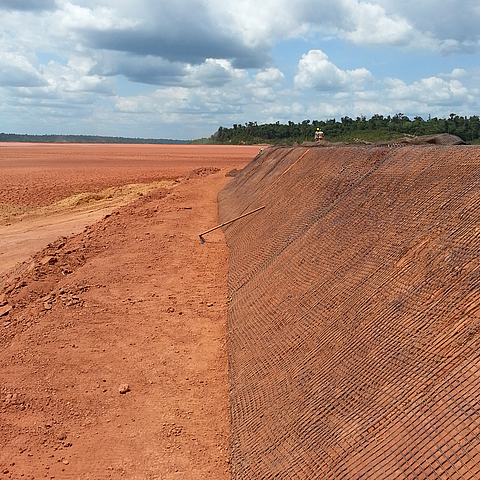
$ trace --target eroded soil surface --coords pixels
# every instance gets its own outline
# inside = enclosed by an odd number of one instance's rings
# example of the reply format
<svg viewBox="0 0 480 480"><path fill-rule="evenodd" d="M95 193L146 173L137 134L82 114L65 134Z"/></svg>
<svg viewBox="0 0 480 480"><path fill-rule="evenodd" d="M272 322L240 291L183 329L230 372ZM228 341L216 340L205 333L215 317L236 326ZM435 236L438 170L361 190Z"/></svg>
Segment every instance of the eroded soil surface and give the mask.
<svg viewBox="0 0 480 480"><path fill-rule="evenodd" d="M242 168L256 153L255 147L238 151L225 149L205 158L191 153L192 160L171 160L171 176L151 168L145 182L172 180L123 206L114 206L96 223L85 226L86 218L79 234L72 235L71 225L49 245L3 276L0 295L0 478L64 478L95 479L112 478L171 479L229 478L227 357L225 348L227 250L221 229L210 233L202 246L197 235L218 223L216 195L229 180L225 175L229 169ZM0 234L21 224L41 220L38 210L21 217L12 215ZM93 173L82 191L103 191L116 183L110 179L96 180ZM34 207L49 205L39 192ZM142 183L132 174L123 184ZM17 197L10 197L9 204L26 205ZM44 191L40 180L30 188ZM68 209L54 213L68 217ZM81 193L76 187L67 194ZM119 166L104 172L121 170Z"/></svg>

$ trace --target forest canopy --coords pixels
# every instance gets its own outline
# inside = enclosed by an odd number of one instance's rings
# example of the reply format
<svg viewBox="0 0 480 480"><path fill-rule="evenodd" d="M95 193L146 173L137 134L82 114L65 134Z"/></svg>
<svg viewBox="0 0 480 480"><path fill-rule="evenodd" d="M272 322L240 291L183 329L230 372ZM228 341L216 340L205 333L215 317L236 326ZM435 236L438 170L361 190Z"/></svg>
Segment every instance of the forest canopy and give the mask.
<svg viewBox="0 0 480 480"><path fill-rule="evenodd" d="M458 136L468 143L480 143L480 121L478 116L462 117L453 113L447 118L429 118L425 120L417 115L413 120L401 113L392 116L373 115L369 120L363 116L352 119L347 116L338 121L334 118L326 121L308 120L296 123L290 121L286 124L277 123L259 125L255 122L240 124L234 124L232 128L221 127L204 143L225 144L293 144L294 142L313 141L316 129L320 128L324 133L326 140L337 142L351 142L366 141L371 142L392 140L407 136L416 136L446 133Z"/></svg>
<svg viewBox="0 0 480 480"><path fill-rule="evenodd" d="M0 142L14 142L37 143L89 143L112 144L185 144L190 142L188 141L182 140L131 138L127 137L92 136L90 135L57 135L55 134L39 135L17 134L7 133L0 133Z"/></svg>

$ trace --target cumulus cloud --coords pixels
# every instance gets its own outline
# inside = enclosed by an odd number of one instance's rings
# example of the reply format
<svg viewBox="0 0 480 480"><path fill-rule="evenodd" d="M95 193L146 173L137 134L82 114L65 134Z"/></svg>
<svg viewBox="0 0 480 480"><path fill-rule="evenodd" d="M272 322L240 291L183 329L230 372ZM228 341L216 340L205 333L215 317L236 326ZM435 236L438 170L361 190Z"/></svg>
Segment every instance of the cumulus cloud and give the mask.
<svg viewBox="0 0 480 480"><path fill-rule="evenodd" d="M415 37L415 33L410 23L403 17L399 15L388 16L385 11L381 6L368 3L363 3L349 2L351 19L353 28L349 30L344 31L345 38L357 44L376 45L408 45Z"/></svg>
<svg viewBox="0 0 480 480"><path fill-rule="evenodd" d="M271 67L260 71L253 77L253 81L248 82L246 86L254 102L272 102L276 99L278 92L284 81L285 77L283 73L277 68Z"/></svg>
<svg viewBox="0 0 480 480"><path fill-rule="evenodd" d="M214 59L210 58L200 65L188 65L185 70L186 72L183 83L190 86L195 86L220 87L234 80L246 80L248 77L247 73L243 70L234 68L231 63L227 60Z"/></svg>
<svg viewBox="0 0 480 480"><path fill-rule="evenodd" d="M358 0L335 0L326 4L316 4L306 0L298 0L294 2L287 0L266 0L260 3L255 0L246 0L233 4L216 0L215 5L215 10L220 18L228 19L234 27L234 32L248 44L262 45L263 43L272 44L272 39L281 39L308 36L315 34L338 36L357 44L396 45L410 43L415 37L414 29L408 19L404 16L396 13L390 14L377 2L366 2Z"/></svg>
<svg viewBox="0 0 480 480"><path fill-rule="evenodd" d="M480 105L477 99L479 92L478 88L467 88L459 79L466 74L459 69L455 69L449 74L444 74L409 83L397 78L386 78L382 81L377 81L368 88L358 91L340 92L333 95L327 92L320 95L317 103L311 101L307 110L309 118L341 117L346 115L353 117L364 115L368 117L375 114L392 115L401 112L410 117L419 116L426 118L430 114L434 116L444 116L454 111L463 115L474 115Z"/></svg>
<svg viewBox="0 0 480 480"><path fill-rule="evenodd" d="M359 0L337 0L319 8L313 7L311 2L296 1L292 9L285 9L293 20L285 24L285 31L293 32L292 36L316 32L344 39L357 45L402 46L415 50L439 51L445 54L462 52L471 53L480 50L480 7L475 0L444 1L434 0L405 0L401 2L390 0L363 1ZM286 5L281 5L278 11L283 11Z"/></svg>
<svg viewBox="0 0 480 480"><path fill-rule="evenodd" d="M448 1L426 0L421 1L415 0L404 0L400 2L393 0L378 0L377 3L381 4L386 11L395 12L407 20L412 27L431 39L431 45L445 53L468 52L478 51L480 32L480 6L476 0L462 0Z"/></svg>
<svg viewBox="0 0 480 480"><path fill-rule="evenodd" d="M135 135L166 136L151 129L163 125L189 124L190 132L197 128L200 136L217 129L219 124L316 118L395 113L440 115L455 106L458 114L479 114L478 70L480 10L477 0L402 0L332 0L329 4L300 0L243 0L239 2L220 0L0 0L0 119L9 131L8 123L23 117L25 122L54 123L63 115L78 116L78 121L68 124L83 126L94 120L112 133L129 134L119 128L135 128ZM418 74L415 66L422 62L416 52L430 55ZM446 54L450 73L443 73ZM405 62L403 72L393 62Z"/></svg>
<svg viewBox="0 0 480 480"><path fill-rule="evenodd" d="M32 9L45 10L57 7L55 12L43 12L42 16L5 18L5 26L11 27L12 20L18 35L16 39L19 46L30 41L29 45L53 44L58 48L109 53L100 58L106 59L104 68L138 82L144 81L148 84L159 84L164 80L169 84L171 78L181 74L177 65L201 65L209 59L228 60L237 69L268 68L272 66L271 50L276 42L292 38L321 38L327 35L360 45L386 45L436 49L445 53L454 52L466 47L478 49L479 39L478 24L480 9L472 0L462 0L462 8L456 9L448 2L433 0L422 2L383 0L368 2L357 0L335 0L327 5L314 5L306 0L276 0L229 2L222 0L178 0L174 2L155 2L148 0L100 0L27 0L23 2L0 0L0 7L11 9L20 4L25 12ZM107 57L123 55L114 65ZM422 28L423 17L428 17L429 28ZM437 25L457 25L446 29ZM140 68L130 68L134 64ZM456 17L458 22L450 21Z"/></svg>
<svg viewBox="0 0 480 480"><path fill-rule="evenodd" d="M270 51L276 42L290 38L320 35L331 35L359 45L402 46L413 48L440 49L445 52L459 49L467 41L459 28L449 30L451 37L438 29L422 29L422 23L404 7L396 7L388 1L367 2L356 0L337 0L321 7L304 0L291 1L277 0L231 2L212 0L208 3L201 0L178 0L174 3L126 0L119 2L104 1L99 5L88 2L74 3L63 1L61 11L63 25L76 34L79 43L93 49L101 49L133 55L159 57L171 62L180 62L199 65L209 58L230 60L236 68L257 68L268 67L271 60ZM464 14L470 25L479 12L472 6L465 5L465 11L470 11L472 15ZM470 44L478 46L479 32L471 29ZM435 10L430 9L430 17L436 17Z"/></svg>
<svg viewBox="0 0 480 480"><path fill-rule="evenodd" d="M89 74L109 77L119 75L125 75L130 81L154 85L171 86L187 86L191 87L202 85L209 87L221 86L235 79L247 77L246 71L239 69L235 69L228 60L207 59L201 64L195 65L178 62L170 62L162 58L149 55L141 56L113 54L108 56L97 62Z"/></svg>
<svg viewBox="0 0 480 480"><path fill-rule="evenodd" d="M138 56L131 54L126 55L115 52L107 54L101 54L92 68L90 74L111 77L121 75L125 76L129 81L153 85L171 85L179 83L187 74L185 65L179 62L169 62L168 60L150 55Z"/></svg>
<svg viewBox="0 0 480 480"><path fill-rule="evenodd" d="M122 119L134 115L136 120L148 126L145 132L153 135L149 130L155 127L160 121L168 130L168 125L174 125L178 132L181 124L181 133L172 136L176 138L198 138L203 128L210 135L219 127L218 118L229 119L241 118L242 112L242 105L245 99L242 92L230 92L226 89L218 88L209 91L203 87L188 88L182 87L165 87L147 95L140 95L129 97L117 97L115 101L115 109Z"/></svg>
<svg viewBox="0 0 480 480"><path fill-rule="evenodd" d="M262 47L248 45L228 27L224 19L219 19L214 10L209 8L209 4L199 0L178 0L174 2L162 3L125 1L115 7L101 8L90 8L69 4L64 5L63 10L67 13L71 10L80 10L84 20L80 22L77 13L70 17L73 29L82 43L90 48L107 50L142 56L156 56L172 62L181 62L193 64L202 64L207 58L228 59L236 66L243 68L252 68L260 66L269 58L267 46ZM115 22L106 18L129 19L127 23ZM108 9L109 15L105 13Z"/></svg>
<svg viewBox="0 0 480 480"><path fill-rule="evenodd" d="M400 79L386 79L385 82L388 88L388 94L390 98L399 101L405 100L433 106L450 105L459 105L473 101L473 97L465 86L458 80L454 78L447 80L437 77L430 77L408 85ZM458 71L453 71L452 77L458 75Z"/></svg>
<svg viewBox="0 0 480 480"><path fill-rule="evenodd" d="M7 87L36 87L43 86L47 83L26 57L7 52L0 53L0 86Z"/></svg>
<svg viewBox="0 0 480 480"><path fill-rule="evenodd" d="M113 94L113 81L105 77L89 74L92 64L91 60L84 58L73 58L65 66L51 60L47 65L41 65L37 67L25 57L8 53L0 53L0 86L9 90L9 104L14 105L48 105L52 108L55 104L61 109L81 103L94 103L94 96L101 95L109 96Z"/></svg>
<svg viewBox="0 0 480 480"><path fill-rule="evenodd" d="M372 80L372 75L367 69L363 68L345 71L340 69L328 60L328 56L320 50L312 50L305 54L299 62L297 75L295 77L295 86L299 89L315 89L321 91L357 90L362 89L366 82Z"/></svg>
<svg viewBox="0 0 480 480"><path fill-rule="evenodd" d="M285 79L285 75L277 68L270 67L265 70L261 71L254 76L255 84L260 87L271 87L276 85L280 85Z"/></svg>
<svg viewBox="0 0 480 480"><path fill-rule="evenodd" d="M85 41L84 36L86 32L121 32L141 27L141 20L124 16L114 8L103 5L98 5L92 8L90 8L68 2L64 2L56 13L52 20L56 21L62 34L64 34L68 31L77 34L77 40L81 41Z"/></svg>

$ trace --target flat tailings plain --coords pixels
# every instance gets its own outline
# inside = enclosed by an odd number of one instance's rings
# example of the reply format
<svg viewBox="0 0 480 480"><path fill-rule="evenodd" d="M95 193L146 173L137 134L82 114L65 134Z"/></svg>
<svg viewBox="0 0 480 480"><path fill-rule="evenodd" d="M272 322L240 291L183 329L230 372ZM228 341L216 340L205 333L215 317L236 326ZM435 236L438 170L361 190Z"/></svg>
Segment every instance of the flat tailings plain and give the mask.
<svg viewBox="0 0 480 480"><path fill-rule="evenodd" d="M228 340L231 405L231 462L233 479L374 479L472 479L480 477L480 148L468 146L405 146L400 148L372 146L301 147L293 148L269 148L251 162L219 195L220 221L224 222L263 205L267 207L224 228L230 249Z"/></svg>

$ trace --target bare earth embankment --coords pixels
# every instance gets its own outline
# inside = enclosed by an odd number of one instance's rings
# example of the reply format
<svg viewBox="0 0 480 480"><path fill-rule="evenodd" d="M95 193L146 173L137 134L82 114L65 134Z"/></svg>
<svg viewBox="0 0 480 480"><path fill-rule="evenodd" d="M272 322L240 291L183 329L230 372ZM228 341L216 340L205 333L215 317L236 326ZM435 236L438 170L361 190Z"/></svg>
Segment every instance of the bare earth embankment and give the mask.
<svg viewBox="0 0 480 480"><path fill-rule="evenodd" d="M313 145L300 147L267 149L235 178L218 197L221 221L265 205L265 209L225 227L230 252L228 285L231 298L227 330L231 397L232 467L233 479L479 479L480 475L480 148L465 146L357 146Z"/></svg>
<svg viewBox="0 0 480 480"><path fill-rule="evenodd" d="M226 170L243 167L259 150L255 147L198 147L184 146L0 145L1 216L0 235L2 262L0 301L0 478L24 479L183 478L229 478L228 451L228 395L225 339L227 250L221 230L210 234L205 245L200 245L198 233L217 224L216 194L227 183ZM5 266L18 251L15 245L28 245L18 259L26 262L11 269Z"/></svg>

